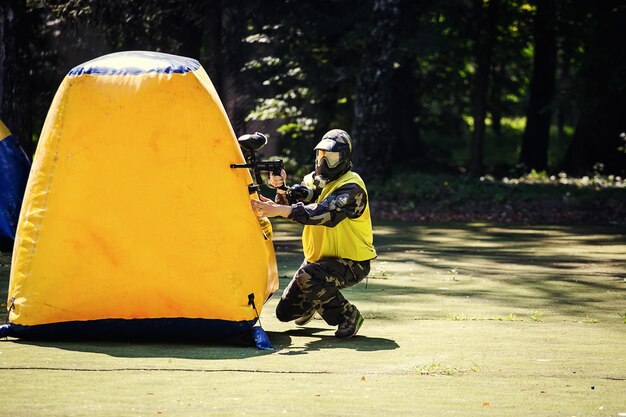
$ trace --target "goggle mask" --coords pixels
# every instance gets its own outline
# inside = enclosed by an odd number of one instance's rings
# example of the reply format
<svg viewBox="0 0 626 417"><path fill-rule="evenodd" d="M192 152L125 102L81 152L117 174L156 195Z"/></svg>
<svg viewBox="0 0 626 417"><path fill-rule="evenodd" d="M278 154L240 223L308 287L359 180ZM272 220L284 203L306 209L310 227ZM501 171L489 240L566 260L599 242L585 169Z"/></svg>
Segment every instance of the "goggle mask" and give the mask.
<svg viewBox="0 0 626 417"><path fill-rule="evenodd" d="M334 168L338 166L341 162L341 152L334 152L322 150L316 150L316 162L317 166L321 166L322 162L325 160L329 168Z"/></svg>

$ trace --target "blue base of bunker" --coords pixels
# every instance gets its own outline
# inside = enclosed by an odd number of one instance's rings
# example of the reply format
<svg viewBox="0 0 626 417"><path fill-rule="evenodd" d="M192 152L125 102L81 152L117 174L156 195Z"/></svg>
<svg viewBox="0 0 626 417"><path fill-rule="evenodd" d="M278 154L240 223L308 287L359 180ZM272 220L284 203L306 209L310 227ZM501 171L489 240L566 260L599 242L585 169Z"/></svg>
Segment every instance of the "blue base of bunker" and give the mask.
<svg viewBox="0 0 626 417"><path fill-rule="evenodd" d="M11 337L25 340L48 341L142 341L159 342L194 343L222 341L239 337L243 340L254 344L261 350L271 350L271 344L262 328L254 325L257 320L233 322L234 321L180 318L160 318L158 319L135 319L131 320L117 319L55 323L30 326L7 324L0 326L0 338Z"/></svg>

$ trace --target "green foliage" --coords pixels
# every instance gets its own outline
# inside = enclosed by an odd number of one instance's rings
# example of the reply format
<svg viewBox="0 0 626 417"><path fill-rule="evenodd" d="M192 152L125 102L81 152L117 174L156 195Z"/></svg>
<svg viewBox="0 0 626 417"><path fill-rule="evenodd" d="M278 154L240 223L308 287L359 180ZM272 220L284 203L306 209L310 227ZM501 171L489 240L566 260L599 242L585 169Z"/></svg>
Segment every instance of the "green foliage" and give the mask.
<svg viewBox="0 0 626 417"><path fill-rule="evenodd" d="M57 85L71 67L99 55L120 50L139 49L160 51L197 58L208 72L222 98L237 134L246 129L262 129L280 140L280 155L290 157L298 167L310 164L312 144L329 128L339 127L352 130L357 79L364 65L363 57L373 25L372 2L324 0L263 2L256 0L241 2L191 2L183 0L27 0L31 64L22 71L30 74L32 111L28 110L36 132L40 130ZM384 139L384 159L408 170L416 166L429 171L456 170L468 166L473 104L480 23L486 2L401 2L396 55L392 63L393 83L385 87L391 95L391 129ZM490 72L490 89L487 101L487 128L482 159L488 173L502 176L517 169L534 56L535 4L506 0L501 3ZM598 94L593 80L612 79L618 92L625 85L623 71L606 78L596 76L595 67L585 69L589 50L601 57L612 59L610 48L587 48L589 39L594 39L605 6L567 0L559 3L559 63L556 94L550 109L559 121L559 127L553 126L549 143L549 166L555 167L567 157L577 119L586 100ZM626 135L610 151L626 154ZM610 162L596 157L607 164L607 172L618 172Z"/></svg>
<svg viewBox="0 0 626 417"><path fill-rule="evenodd" d="M367 186L373 201L399 202L401 208L409 210L415 208L417 204L429 204L441 208L451 208L460 204L470 202L483 202L501 204L534 201L592 201L598 204L613 201L623 201L626 197L626 181L618 176L586 176L578 178L569 177L564 173L549 176L544 172L533 171L527 175L515 178L504 177L500 179L490 176L475 178L467 176L440 174L430 174L418 172L405 172L384 180L373 180Z"/></svg>
<svg viewBox="0 0 626 417"><path fill-rule="evenodd" d="M617 148L619 152L626 153L626 132L625 134L624 132L620 134L620 137L623 142L624 143Z"/></svg>
<svg viewBox="0 0 626 417"><path fill-rule="evenodd" d="M311 163L313 142L332 126L340 126L350 131L355 78L359 63L359 53L366 31L362 29L365 25L370 6L366 3L353 1L337 2L322 1L318 2L279 2L270 7L261 7L251 20L245 42L256 46L243 69L243 74L250 80L251 96L256 97L247 117L248 122L274 121L277 125L276 132L281 139L282 152L305 166ZM329 14L324 11L331 6L335 13Z"/></svg>

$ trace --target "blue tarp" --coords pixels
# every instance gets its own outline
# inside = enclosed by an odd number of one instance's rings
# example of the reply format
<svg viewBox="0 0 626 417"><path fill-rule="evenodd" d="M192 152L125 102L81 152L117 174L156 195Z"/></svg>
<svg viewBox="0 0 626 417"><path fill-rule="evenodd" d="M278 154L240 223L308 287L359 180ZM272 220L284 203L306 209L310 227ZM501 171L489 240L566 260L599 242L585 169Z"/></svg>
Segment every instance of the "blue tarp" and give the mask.
<svg viewBox="0 0 626 417"><path fill-rule="evenodd" d="M21 205L30 169L30 162L26 154L11 134L4 139L0 138L0 240L14 240Z"/></svg>

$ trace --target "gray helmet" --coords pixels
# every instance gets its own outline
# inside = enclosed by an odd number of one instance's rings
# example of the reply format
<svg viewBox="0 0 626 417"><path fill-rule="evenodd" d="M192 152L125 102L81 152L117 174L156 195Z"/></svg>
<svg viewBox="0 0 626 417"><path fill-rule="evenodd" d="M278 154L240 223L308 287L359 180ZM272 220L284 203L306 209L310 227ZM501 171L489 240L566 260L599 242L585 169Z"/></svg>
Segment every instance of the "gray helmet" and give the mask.
<svg viewBox="0 0 626 417"><path fill-rule="evenodd" d="M333 181L350 170L352 167L351 159L352 145L350 136L344 130L334 129L327 132L319 143L315 146L316 156L315 173L325 178L329 181ZM318 158L318 151L335 152L339 154L339 159L336 161L329 161L327 157Z"/></svg>

